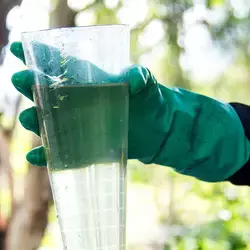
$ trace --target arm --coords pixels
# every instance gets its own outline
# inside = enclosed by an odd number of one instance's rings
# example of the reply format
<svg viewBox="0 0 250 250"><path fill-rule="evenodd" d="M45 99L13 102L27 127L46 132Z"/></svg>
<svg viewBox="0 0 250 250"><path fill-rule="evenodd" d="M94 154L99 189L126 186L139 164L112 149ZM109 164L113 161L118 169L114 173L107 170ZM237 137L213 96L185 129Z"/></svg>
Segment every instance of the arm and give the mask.
<svg viewBox="0 0 250 250"><path fill-rule="evenodd" d="M154 163L174 168L179 173L191 176L204 181L211 182L230 181L236 185L250 185L247 177L250 154L249 131L247 127L249 116L248 107L242 104L229 104L179 88L169 88L161 85L147 68L135 64L122 72L119 78L129 83L130 89L128 151L128 159L137 159L146 164ZM22 71L13 75L12 80L15 87L25 96L33 100L31 88L34 83L34 72ZM20 113L20 121L25 128L40 135L35 108L30 108ZM33 149L27 155L27 160L36 166L46 166L46 161L43 147ZM11 48L12 53L25 62L21 43L13 43ZM84 67L80 67L83 62L71 60L64 67L81 69L80 76L85 77ZM104 73L94 66L94 80ZM44 65L39 70L50 72L50 65ZM50 48L43 47L41 56L46 55L46 51ZM104 74L108 83L113 77L109 78L109 74ZM79 64L79 67L75 67L75 63Z"/></svg>

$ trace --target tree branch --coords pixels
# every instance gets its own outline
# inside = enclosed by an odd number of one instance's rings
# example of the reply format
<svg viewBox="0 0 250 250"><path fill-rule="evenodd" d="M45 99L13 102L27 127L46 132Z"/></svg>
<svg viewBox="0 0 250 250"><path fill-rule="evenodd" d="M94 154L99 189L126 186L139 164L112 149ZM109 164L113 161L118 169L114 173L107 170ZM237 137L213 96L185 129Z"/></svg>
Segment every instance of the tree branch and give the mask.
<svg viewBox="0 0 250 250"><path fill-rule="evenodd" d="M97 7L97 6L102 4L102 1L98 0L97 0L92 3L86 6L80 10L79 9L78 13L81 12L89 10Z"/></svg>
<svg viewBox="0 0 250 250"><path fill-rule="evenodd" d="M155 19L157 17L154 15L150 15L150 16L146 18L143 22L139 23L136 27L131 30L131 33L134 33L142 31L149 25L151 21Z"/></svg>

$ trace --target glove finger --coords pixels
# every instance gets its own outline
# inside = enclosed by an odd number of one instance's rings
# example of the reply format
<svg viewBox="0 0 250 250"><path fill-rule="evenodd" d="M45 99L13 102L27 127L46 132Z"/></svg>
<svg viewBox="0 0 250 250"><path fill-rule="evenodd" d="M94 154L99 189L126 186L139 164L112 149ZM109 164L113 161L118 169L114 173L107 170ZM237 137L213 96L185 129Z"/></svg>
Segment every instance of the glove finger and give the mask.
<svg viewBox="0 0 250 250"><path fill-rule="evenodd" d="M72 57L68 57L66 60L61 57L59 50L49 46L38 43L34 43L34 48L38 49L39 53L35 53L39 70L50 76L58 76L67 72L67 76L71 81L82 82L86 82L87 80L91 82L111 82L116 80L121 81L122 78L116 77L109 74L103 71L94 65L89 62L85 61L78 60ZM135 94L139 92L147 86L156 83L156 81L148 69L144 67L138 65L134 65L127 71L125 75L125 79L129 82L130 92L131 94ZM16 57L20 59L25 63L23 47L21 42L14 42L11 46L10 50ZM75 69L79 69L77 73L75 73ZM29 98L33 95L28 94ZM47 60L43 60L46 56ZM88 79L90 75L92 79ZM58 69L62 69L59 72Z"/></svg>
<svg viewBox="0 0 250 250"><path fill-rule="evenodd" d="M47 77L56 83L71 84L102 83L117 82L117 76L112 75L104 71L100 68L90 62L85 60L81 60L76 57L71 56L64 53L57 48L50 46L37 42L33 42L31 47L32 49L32 53L35 59L36 63L36 70L41 74ZM41 80L38 81L41 82Z"/></svg>
<svg viewBox="0 0 250 250"><path fill-rule="evenodd" d="M77 82L94 82L98 83L111 82L116 81L116 76L111 75L104 71L99 68L90 62L84 60L80 60L74 57L68 56L64 58L58 49L35 41L32 45L32 52L36 60L36 66L40 73L44 74L51 77L57 77L61 76L68 77L72 83ZM24 54L23 47L21 42L12 42L10 49L14 55L25 63L25 59ZM46 60L43 59L46 58Z"/></svg>
<svg viewBox="0 0 250 250"><path fill-rule="evenodd" d="M28 70L23 70L25 71L16 72L18 73L13 74L12 79L11 79L14 86L19 92L28 98L33 101L32 87L34 84L34 74L32 71Z"/></svg>
<svg viewBox="0 0 250 250"><path fill-rule="evenodd" d="M35 107L31 107L21 112L19 116L19 119L21 123L24 128L33 132L37 135L40 136L40 133L38 120L37 113Z"/></svg>
<svg viewBox="0 0 250 250"><path fill-rule="evenodd" d="M23 61L24 64L26 64L25 60L23 47L21 42L13 42L10 47L10 51L19 59Z"/></svg>
<svg viewBox="0 0 250 250"><path fill-rule="evenodd" d="M124 78L125 78L125 81L129 83L129 85L130 93L133 95L138 93L146 87L150 86L157 83L155 79L152 75L150 71L146 68L139 65L133 65L133 66L126 70Z"/></svg>
<svg viewBox="0 0 250 250"><path fill-rule="evenodd" d="M26 156L27 161L33 165L36 166L42 167L46 167L47 165L46 158L45 154L44 147L40 146L40 147L35 148L30 151Z"/></svg>

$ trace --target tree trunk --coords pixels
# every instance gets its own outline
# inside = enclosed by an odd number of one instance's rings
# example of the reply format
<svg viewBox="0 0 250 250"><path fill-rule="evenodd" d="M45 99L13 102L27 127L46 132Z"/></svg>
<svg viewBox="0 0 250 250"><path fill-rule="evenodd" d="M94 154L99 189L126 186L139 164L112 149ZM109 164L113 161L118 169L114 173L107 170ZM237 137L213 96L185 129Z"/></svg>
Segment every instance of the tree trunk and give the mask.
<svg viewBox="0 0 250 250"><path fill-rule="evenodd" d="M13 188L11 168L9 160L9 144L12 133L14 126L10 130L6 131L0 126L0 184L2 183L8 182L6 188L9 187L11 195L11 202L13 197ZM8 43L8 39L9 31L6 26L6 18L9 12L15 5L19 5L21 2L21 0L0 0L0 65L2 64L4 57L2 53L2 50L7 43ZM0 250L3 250L4 241L7 229L7 218L3 217L0 212ZM19 102L17 106L18 109ZM12 210L12 206L10 209Z"/></svg>
<svg viewBox="0 0 250 250"><path fill-rule="evenodd" d="M25 179L25 185L24 198L21 203L15 204L13 208L13 212L8 230L5 249L8 250L33 250L38 248L45 231L47 224L48 211L49 203L52 199L47 170L47 168L42 168L36 167L29 165L28 173ZM40 139L34 135L33 140L33 147L40 146Z"/></svg>
<svg viewBox="0 0 250 250"><path fill-rule="evenodd" d="M7 131L5 131L1 126L0 131L0 178L2 185L7 180L11 195L11 202L13 197L13 183L10 163L9 160L9 144L12 133L14 127ZM7 45L8 39L9 31L6 26L6 18L9 12L15 5L19 5L21 2L21 0L0 0L0 66L3 62L4 57L2 53L3 48ZM8 223L7 218L3 217L0 212L0 250L2 250L4 246L4 242L7 229L7 225ZM17 106L18 109L19 102ZM12 210L12 205L10 209Z"/></svg>
<svg viewBox="0 0 250 250"><path fill-rule="evenodd" d="M21 0L0 0L0 66L3 61L3 57L1 55L2 50L4 46L8 43L8 38L9 32L6 26L6 18L8 13L15 5L19 5L21 2Z"/></svg>
<svg viewBox="0 0 250 250"><path fill-rule="evenodd" d="M9 144L6 138L5 137L2 129L0 129L0 182L1 186L0 188L9 188L11 196L13 198L12 194L13 188L12 181L11 168L9 160ZM4 245L4 241L7 229L8 221L7 215L2 214L0 210L0 250L2 250ZM3 201L1 200L0 200L1 203ZM1 206L0 209L1 211Z"/></svg>
<svg viewBox="0 0 250 250"><path fill-rule="evenodd" d="M75 17L76 13L71 9L68 7L67 0L57 0L55 4L56 4L55 8L54 9L50 14L50 27L53 28L68 27L75 26Z"/></svg>
<svg viewBox="0 0 250 250"><path fill-rule="evenodd" d="M0 181L1 179L0 184L1 184L0 188L5 188L9 190L10 196L10 203L9 212L13 211L14 194L13 193L13 183L12 168L10 162L10 147L9 149L10 142L12 138L13 132L15 128L16 121L19 110L21 98L19 97L15 105L15 109L13 123L11 127L6 129L2 127L0 127ZM3 250L4 248L5 237L7 233L8 227L9 219L7 215L2 215L0 210L0 250ZM1 203L3 201L1 200L0 200Z"/></svg>

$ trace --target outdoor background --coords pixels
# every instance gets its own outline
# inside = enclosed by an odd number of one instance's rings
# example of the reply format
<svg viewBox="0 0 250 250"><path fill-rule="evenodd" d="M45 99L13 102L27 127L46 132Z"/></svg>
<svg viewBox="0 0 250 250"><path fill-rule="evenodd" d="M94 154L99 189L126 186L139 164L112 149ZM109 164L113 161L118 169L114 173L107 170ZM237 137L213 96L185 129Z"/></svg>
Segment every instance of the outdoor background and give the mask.
<svg viewBox="0 0 250 250"><path fill-rule="evenodd" d="M226 101L239 101L250 104L250 0L92 0L0 0L0 124L0 245L6 239L6 247L0 246L0 250L62 250L61 240L53 204L46 170L28 165L24 157L30 148L40 144L39 139L21 127L17 119L18 113L32 104L19 95L12 85L10 79L12 74L26 67L8 51L11 42L20 40L20 32L62 26L125 23L131 25L131 63L138 63L148 67L162 84L184 88ZM237 250L250 249L250 188L235 187L230 184L210 184L198 181L192 178L178 175L168 168L159 166L145 166L136 161L128 161L128 200L127 241L129 250L171 249L176 250Z"/></svg>

